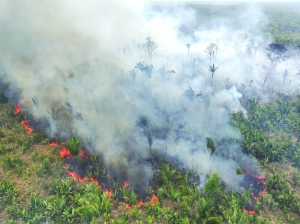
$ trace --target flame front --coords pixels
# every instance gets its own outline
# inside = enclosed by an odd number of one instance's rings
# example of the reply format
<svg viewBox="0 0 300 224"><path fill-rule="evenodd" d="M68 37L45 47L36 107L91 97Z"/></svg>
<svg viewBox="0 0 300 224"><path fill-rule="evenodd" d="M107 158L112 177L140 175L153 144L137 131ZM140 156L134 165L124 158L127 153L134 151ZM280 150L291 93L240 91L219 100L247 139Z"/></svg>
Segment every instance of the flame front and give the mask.
<svg viewBox="0 0 300 224"><path fill-rule="evenodd" d="M149 204L153 206L157 205L159 201L157 196L153 194L150 200Z"/></svg>
<svg viewBox="0 0 300 224"><path fill-rule="evenodd" d="M49 146L54 147L58 147L60 145L56 142L53 142L49 144Z"/></svg>
<svg viewBox="0 0 300 224"><path fill-rule="evenodd" d="M84 158L88 160L89 159L89 155L88 157L89 152L86 150L80 150L79 153L79 157L80 155L83 159Z"/></svg>
<svg viewBox="0 0 300 224"><path fill-rule="evenodd" d="M21 104L19 103L15 106L14 111L14 115L16 115L20 113L21 111Z"/></svg>
<svg viewBox="0 0 300 224"><path fill-rule="evenodd" d="M93 175L90 179L91 181L97 185L100 190L102 190L102 186L100 184L95 178Z"/></svg>
<svg viewBox="0 0 300 224"><path fill-rule="evenodd" d="M243 207L243 212L253 215L255 214L255 211L253 210L248 210L244 208Z"/></svg>
<svg viewBox="0 0 300 224"><path fill-rule="evenodd" d="M109 199L112 200L113 200L112 197L113 193L112 189L110 189L104 192L109 195Z"/></svg>
<svg viewBox="0 0 300 224"><path fill-rule="evenodd" d="M27 124L27 120L23 120L22 122L21 120L21 125L26 129L28 134L32 134L33 128L34 127L32 127Z"/></svg>
<svg viewBox="0 0 300 224"><path fill-rule="evenodd" d="M62 158L67 158L67 159L71 158L71 154L70 151L63 146L62 146L60 154L61 159Z"/></svg>
<svg viewBox="0 0 300 224"><path fill-rule="evenodd" d="M88 178L86 177L81 177L75 172L77 171L70 171L69 174L77 181L82 182L88 180Z"/></svg>
<svg viewBox="0 0 300 224"><path fill-rule="evenodd" d="M251 201L254 203L267 193L266 179L264 176L256 175L250 172L245 172L244 175L244 177L247 181L252 182L251 185L252 190L251 191ZM252 208L252 205L251 204L250 209L243 208L243 211L254 216L255 212Z"/></svg>
<svg viewBox="0 0 300 224"><path fill-rule="evenodd" d="M123 185L125 189L126 188L129 188L129 184L128 181L124 181Z"/></svg>
<svg viewBox="0 0 300 224"><path fill-rule="evenodd" d="M145 206L145 203L141 200L143 199L140 199L137 205L137 208L140 208Z"/></svg>

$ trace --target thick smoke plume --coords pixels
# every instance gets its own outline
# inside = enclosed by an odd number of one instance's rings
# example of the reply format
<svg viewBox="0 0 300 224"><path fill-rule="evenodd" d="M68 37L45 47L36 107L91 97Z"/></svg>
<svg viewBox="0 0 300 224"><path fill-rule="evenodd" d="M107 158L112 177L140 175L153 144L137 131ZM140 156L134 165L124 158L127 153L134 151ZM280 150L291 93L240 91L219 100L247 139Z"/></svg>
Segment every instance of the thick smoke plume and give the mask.
<svg viewBox="0 0 300 224"><path fill-rule="evenodd" d="M271 72L272 61L278 55L268 55L267 44L273 41L261 36L259 24L267 19L262 10L257 6L234 8L235 16L223 15L219 17L206 15L206 20L202 19L203 15L196 10L202 5L193 6L178 4L164 5L140 2L102 1L33 1L6 1L1 5L0 14L1 39L0 43L1 81L4 93L14 105L21 101L23 111L34 116L35 121L43 123L45 132L52 138L59 136L66 139L73 135L79 138L87 148L103 155L105 163L116 171L128 170L131 185L147 186L154 172L151 162L153 152L158 151L187 169L197 172L200 176L200 184L203 184L207 174L219 172L222 179L228 186L236 188L240 180L235 171L238 166L256 171L255 161L243 154L237 145L230 143L223 145L227 151L226 159L218 153L218 145L215 154L211 155L206 145L206 137L216 140L241 139L240 134L230 125L229 114L239 110L245 110L240 104L242 97L272 99L274 93L283 91L287 94L297 94L298 78L297 58L290 49L287 60L278 59ZM146 46L152 43L153 50Z"/></svg>

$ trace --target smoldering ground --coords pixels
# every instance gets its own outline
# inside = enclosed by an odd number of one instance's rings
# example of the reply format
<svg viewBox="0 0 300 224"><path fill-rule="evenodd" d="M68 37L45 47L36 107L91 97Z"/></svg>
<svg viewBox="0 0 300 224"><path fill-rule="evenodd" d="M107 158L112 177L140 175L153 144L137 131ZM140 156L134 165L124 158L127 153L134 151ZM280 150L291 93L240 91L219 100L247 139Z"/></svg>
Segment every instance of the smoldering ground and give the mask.
<svg viewBox="0 0 300 224"><path fill-rule="evenodd" d="M71 2L51 1L40 2L32 0L27 2L13 1L6 1L1 8L0 24L2 33L0 44L1 80L4 86L3 90L13 105L21 101L23 113L33 114L35 121L44 123L44 131L52 138L59 136L65 139L73 135L80 139L83 145L104 157L105 164L117 171L128 170L130 186L147 186L154 172L151 162L153 152L157 151L163 154L171 161L177 161L181 166L198 173L202 184L207 174L219 172L223 181L230 187L237 188L241 179L236 173L236 168L240 167L258 173L255 161L245 155L237 145L223 141L228 153L226 158L217 153L211 156L206 144L206 138L219 139L241 139L240 134L230 125L229 114L235 111L244 110L239 101L244 97L253 98L260 97L267 100L273 96L272 92L284 91L289 94L298 94L297 85L299 85L297 61L299 57L290 50L288 60L279 60L263 86L263 82L273 63L267 55L267 43L272 43L271 39L264 37L259 30L260 21L267 19L258 4L236 11L238 17L248 26L235 25L230 17L223 16L224 20L214 16L208 25L198 20L200 14L194 7L181 4L163 5L141 2L137 3L116 1L102 2L92 0ZM211 44L217 45L213 54L207 48ZM287 81L283 82L283 72L288 71ZM147 44L157 44L150 52Z"/></svg>

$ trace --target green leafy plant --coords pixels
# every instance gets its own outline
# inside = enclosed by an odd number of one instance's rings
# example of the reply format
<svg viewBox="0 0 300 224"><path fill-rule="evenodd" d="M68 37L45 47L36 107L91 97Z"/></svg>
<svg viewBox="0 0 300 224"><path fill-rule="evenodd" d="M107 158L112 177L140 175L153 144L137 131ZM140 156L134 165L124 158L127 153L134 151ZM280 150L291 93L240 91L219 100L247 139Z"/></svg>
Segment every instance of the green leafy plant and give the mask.
<svg viewBox="0 0 300 224"><path fill-rule="evenodd" d="M74 135L66 144L64 143L61 144L68 149L73 157L74 157L76 165L76 172L77 170L77 157L79 154L79 147L80 141L76 139L75 139Z"/></svg>
<svg viewBox="0 0 300 224"><path fill-rule="evenodd" d="M204 189L205 193L209 195L221 195L222 193L221 189L220 188L220 178L218 173L215 173L211 175L211 176L205 184Z"/></svg>
<svg viewBox="0 0 300 224"><path fill-rule="evenodd" d="M212 139L212 138L207 137L207 139L206 137L207 147L210 151L210 157L213 155L216 149L216 148Z"/></svg>

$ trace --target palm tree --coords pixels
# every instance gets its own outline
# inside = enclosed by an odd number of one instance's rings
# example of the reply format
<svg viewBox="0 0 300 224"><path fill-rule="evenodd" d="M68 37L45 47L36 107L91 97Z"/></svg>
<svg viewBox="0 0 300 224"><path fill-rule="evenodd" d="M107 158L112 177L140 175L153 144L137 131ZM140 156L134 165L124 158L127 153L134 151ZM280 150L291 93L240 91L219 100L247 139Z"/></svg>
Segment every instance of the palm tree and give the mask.
<svg viewBox="0 0 300 224"><path fill-rule="evenodd" d="M146 39L146 43L142 45L143 50L147 52L149 54L150 64L151 65L152 54L153 50L155 50L158 46L158 44L153 41L152 42L150 37L147 37Z"/></svg>
<svg viewBox="0 0 300 224"><path fill-rule="evenodd" d="M144 60L143 62L138 62L134 68L134 69L136 68L141 71L142 75L144 73L150 80L152 73L153 69L153 65L149 65L145 64Z"/></svg>
<svg viewBox="0 0 300 224"><path fill-rule="evenodd" d="M131 75L133 79L133 81L135 81L137 72L139 70L136 70L135 68L129 71L129 72Z"/></svg>
<svg viewBox="0 0 300 224"><path fill-rule="evenodd" d="M213 84L213 76L218 67L215 67L213 63L213 66L210 66L210 72L212 72L212 76L211 85Z"/></svg>
<svg viewBox="0 0 300 224"><path fill-rule="evenodd" d="M75 138L73 135L72 138L65 144L61 144L68 149L73 157L74 157L76 166L76 172L78 171L77 168L77 157L79 154L79 147L80 141L75 139Z"/></svg>

